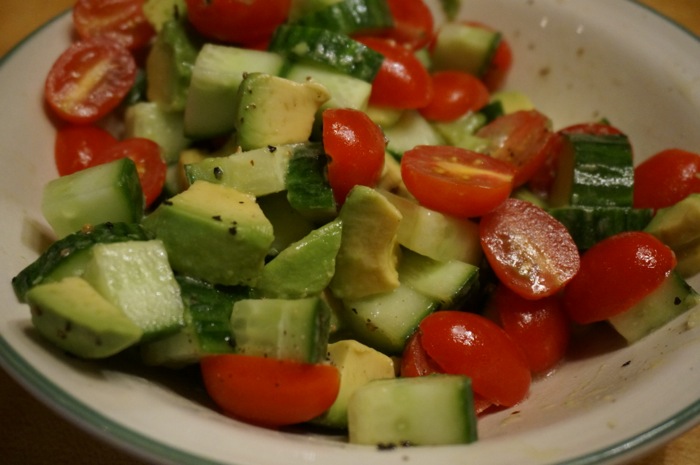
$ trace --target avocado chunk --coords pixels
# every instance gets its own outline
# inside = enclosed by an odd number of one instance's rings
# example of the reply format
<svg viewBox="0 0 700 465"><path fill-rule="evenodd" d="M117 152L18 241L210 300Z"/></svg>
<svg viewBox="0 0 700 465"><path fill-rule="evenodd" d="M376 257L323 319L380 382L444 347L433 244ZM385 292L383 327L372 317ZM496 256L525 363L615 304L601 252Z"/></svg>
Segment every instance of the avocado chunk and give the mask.
<svg viewBox="0 0 700 465"><path fill-rule="evenodd" d="M172 268L177 271L215 284L232 285L252 285L256 282L263 267L265 258L274 238L272 225L263 213L253 196L223 185L197 180L186 190L158 206L156 210L144 219L142 226L164 242Z"/></svg>
<svg viewBox="0 0 700 465"><path fill-rule="evenodd" d="M109 302L86 281L77 277L69 277L59 281L39 285L27 291L27 299L31 308L33 324L40 334L61 349L80 358L91 359L105 358L114 355L139 341L142 335L141 329L128 318L120 309Z"/></svg>
<svg viewBox="0 0 700 465"><path fill-rule="evenodd" d="M245 75L239 87L235 104L235 128L237 132L237 141L243 150L250 150L262 147L303 142L307 141L311 135L317 111L331 97L325 86L313 81L301 83L265 73L251 73Z"/></svg>
<svg viewBox="0 0 700 465"><path fill-rule="evenodd" d="M330 288L334 295L341 299L357 299L371 295L388 292L399 287L398 269L397 271L399 248L397 234L402 215L396 207L384 196L372 188L358 185L351 190L338 214L343 226L340 249L337 256L335 274L330 284Z"/></svg>
<svg viewBox="0 0 700 465"><path fill-rule="evenodd" d="M342 429L347 428L348 421L347 416L347 407L351 397L357 389L372 380L390 378L395 378L395 370L393 360L388 356L357 341L348 339L329 344L327 352L330 363L339 369L340 377L340 389L335 402L323 415L315 419L314 423L329 427Z"/></svg>
<svg viewBox="0 0 700 465"><path fill-rule="evenodd" d="M313 231L303 238L282 251L263 268L256 290L265 297L290 298L303 298L320 294L328 285L335 271L336 256L340 247L341 240L342 224L338 219Z"/></svg>

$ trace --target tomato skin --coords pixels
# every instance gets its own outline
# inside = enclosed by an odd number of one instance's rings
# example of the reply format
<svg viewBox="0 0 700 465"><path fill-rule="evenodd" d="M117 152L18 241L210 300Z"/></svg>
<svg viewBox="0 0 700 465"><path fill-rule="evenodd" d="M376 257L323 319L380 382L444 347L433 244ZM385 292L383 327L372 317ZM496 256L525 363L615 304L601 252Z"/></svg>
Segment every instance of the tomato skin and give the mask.
<svg viewBox="0 0 700 465"><path fill-rule="evenodd" d="M658 209L671 206L691 194L700 192L700 154L674 148L670 148L657 153L637 166L635 170L634 199L633 204L635 208L647 208Z"/></svg>
<svg viewBox="0 0 700 465"><path fill-rule="evenodd" d="M226 413L236 418L262 426L275 427L297 424L313 419L328 409L336 399L340 385L340 377L337 369L331 365L307 364L288 360L232 354L205 356L201 361L201 372L206 390L215 403Z"/></svg>
<svg viewBox="0 0 700 465"><path fill-rule="evenodd" d="M550 121L546 116L535 110L523 110L501 116L477 131L476 135L490 140L490 147L489 152L492 157L512 164L517 169L514 180L514 188L523 185L539 170L544 166L554 146L555 136L550 127Z"/></svg>
<svg viewBox="0 0 700 465"><path fill-rule="evenodd" d="M458 71L440 71L431 75L433 91L432 99L427 105L419 109L422 116L431 121L451 121L471 111L477 111L489 102L490 94L488 90L481 80L470 74Z"/></svg>
<svg viewBox="0 0 700 465"><path fill-rule="evenodd" d="M117 139L109 132L99 127L90 125L68 125L58 129L56 136L54 150L54 156L57 169L60 176L68 175L86 168L91 165L93 158L100 152L117 143Z"/></svg>
<svg viewBox="0 0 700 465"><path fill-rule="evenodd" d="M188 19L195 29L207 38L226 43L248 46L257 45L270 38L275 29L286 20L289 12L291 0L186 0L188 12Z"/></svg>
<svg viewBox="0 0 700 465"><path fill-rule="evenodd" d="M412 50L417 50L429 44L433 38L434 28L434 23L432 13L423 0L388 0L387 2L394 19L394 27L382 35L392 39Z"/></svg>
<svg viewBox="0 0 700 465"><path fill-rule="evenodd" d="M638 231L621 233L603 240L589 249L582 255L580 271L568 284L564 290L563 297L564 308L573 321L580 324L586 324L605 320L627 310L657 288L671 272L676 264L675 254L664 244L649 233Z"/></svg>
<svg viewBox="0 0 700 465"><path fill-rule="evenodd" d="M482 217L479 226L482 247L489 264L500 281L517 294L526 299L538 299L552 295L560 291L577 273L580 267L580 257L578 249L567 229L562 224L541 208L529 202L513 198L509 198L496 209Z"/></svg>
<svg viewBox="0 0 700 465"><path fill-rule="evenodd" d="M401 160L401 174L407 189L425 207L450 215L464 218L480 216L495 208L509 196L512 190L513 168L509 164L482 154L451 146L419 146L405 152Z"/></svg>
<svg viewBox="0 0 700 465"><path fill-rule="evenodd" d="M531 373L524 354L520 348L499 325L478 314L459 311L439 311L424 318L419 326L421 344L425 351L446 373L467 375L471 378L474 392L496 405L508 407L516 404L526 398L531 381Z"/></svg>
<svg viewBox="0 0 700 465"><path fill-rule="evenodd" d="M150 139L133 137L118 142L97 153L88 166L94 166L127 157L134 161L138 172L147 207L153 204L160 194L164 186L167 170L166 164L162 158L160 146Z"/></svg>
<svg viewBox="0 0 700 465"><path fill-rule="evenodd" d="M155 36L155 30L147 19L143 11L144 0L78 0L75 4L73 11L73 22L79 36L84 39L97 36L102 36L115 41L127 48L133 50L143 47Z"/></svg>
<svg viewBox="0 0 700 465"><path fill-rule="evenodd" d="M484 83L491 92L495 91L503 87L505 81L512 67L513 59L512 47L506 38L502 37L491 61L491 62L481 78Z"/></svg>
<svg viewBox="0 0 700 465"><path fill-rule="evenodd" d="M345 108L325 110L322 116L323 122L323 139L324 149L330 159L328 165L328 177L337 203L342 204L350 191L355 185L375 186L382 174L385 157L385 139L382 130L364 112Z"/></svg>
<svg viewBox="0 0 700 465"><path fill-rule="evenodd" d="M570 323L561 303L559 296L551 296L535 300L524 299L500 283L492 295L489 305L490 309L495 312L498 320L504 329L519 345L523 350L527 358L530 369L533 373L541 373L551 369L559 363L564 357L569 344L571 332Z"/></svg>
<svg viewBox="0 0 700 465"><path fill-rule="evenodd" d="M134 84L136 78L137 66L132 54L125 48L104 38L98 37L75 42L60 55L50 70L46 79L44 92L46 101L58 116L66 121L79 124L92 123L102 118L119 105Z"/></svg>
<svg viewBox="0 0 700 465"><path fill-rule="evenodd" d="M432 97L432 81L427 70L415 56L413 52L392 40L377 37L363 36L354 38L371 49L385 55L381 67L372 84L372 90L369 101L371 104L398 109L415 109L423 107L429 103Z"/></svg>

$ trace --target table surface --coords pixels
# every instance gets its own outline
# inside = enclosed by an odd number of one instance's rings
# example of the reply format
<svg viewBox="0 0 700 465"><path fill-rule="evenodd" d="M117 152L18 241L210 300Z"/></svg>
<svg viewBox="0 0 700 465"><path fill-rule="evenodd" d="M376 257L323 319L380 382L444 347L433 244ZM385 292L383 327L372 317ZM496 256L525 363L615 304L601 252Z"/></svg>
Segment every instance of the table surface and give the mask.
<svg viewBox="0 0 700 465"><path fill-rule="evenodd" d="M32 397L4 372L0 369L0 447L3 463L10 465L18 464L27 465L54 463L88 464L97 465L137 464L139 461L99 441L57 415ZM71 6L74 0L1 0L0 8L0 56L37 27L58 13ZM635 461L630 465L700 465L700 427L697 427L645 457ZM700 10L698 0L644 0L643 2L672 18L694 32L700 35Z"/></svg>

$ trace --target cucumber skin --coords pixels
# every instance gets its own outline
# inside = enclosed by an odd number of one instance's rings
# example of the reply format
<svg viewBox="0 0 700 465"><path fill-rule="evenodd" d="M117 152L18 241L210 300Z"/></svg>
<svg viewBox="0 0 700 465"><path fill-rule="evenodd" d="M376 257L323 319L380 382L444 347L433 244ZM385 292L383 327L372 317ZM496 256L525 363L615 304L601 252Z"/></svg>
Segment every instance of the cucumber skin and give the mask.
<svg viewBox="0 0 700 465"><path fill-rule="evenodd" d="M137 240L148 240L151 236L137 223L111 223L107 222L85 230L81 230L56 241L41 255L12 279L13 290L20 302L26 302L26 294L29 289L40 283L50 281L52 273L60 266L67 264L68 260L80 263L80 256L88 252L92 246L98 243L110 243ZM76 273L81 269L78 265Z"/></svg>
<svg viewBox="0 0 700 465"><path fill-rule="evenodd" d="M323 28L349 35L361 32L371 32L393 27L394 23L393 16L386 0L345 0L303 16L294 24Z"/></svg>

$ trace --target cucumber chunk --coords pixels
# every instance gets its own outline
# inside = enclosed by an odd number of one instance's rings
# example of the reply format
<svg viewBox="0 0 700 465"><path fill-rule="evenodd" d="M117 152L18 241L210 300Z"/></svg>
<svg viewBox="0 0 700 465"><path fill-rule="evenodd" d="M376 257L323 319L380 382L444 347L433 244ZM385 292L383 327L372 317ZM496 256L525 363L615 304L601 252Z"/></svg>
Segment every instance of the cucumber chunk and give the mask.
<svg viewBox="0 0 700 465"><path fill-rule="evenodd" d="M287 198L292 208L310 221L324 223L337 215L337 208L332 189L325 173L328 160L321 144L303 144L295 147L294 153L290 161L286 180Z"/></svg>
<svg viewBox="0 0 700 465"><path fill-rule="evenodd" d="M348 419L349 441L356 444L385 446L467 444L477 440L477 429L470 378L458 375L433 375L420 377L373 380L357 390L348 404Z"/></svg>
<svg viewBox="0 0 700 465"><path fill-rule="evenodd" d="M394 23L391 11L386 0L341 0L322 8L316 9L298 18L295 24L322 28L348 35L374 32L392 27Z"/></svg>
<svg viewBox="0 0 700 465"><path fill-rule="evenodd" d="M486 71L500 42L500 33L460 22L448 22L441 26L437 32L432 53L432 61L434 70L457 70L480 76Z"/></svg>

